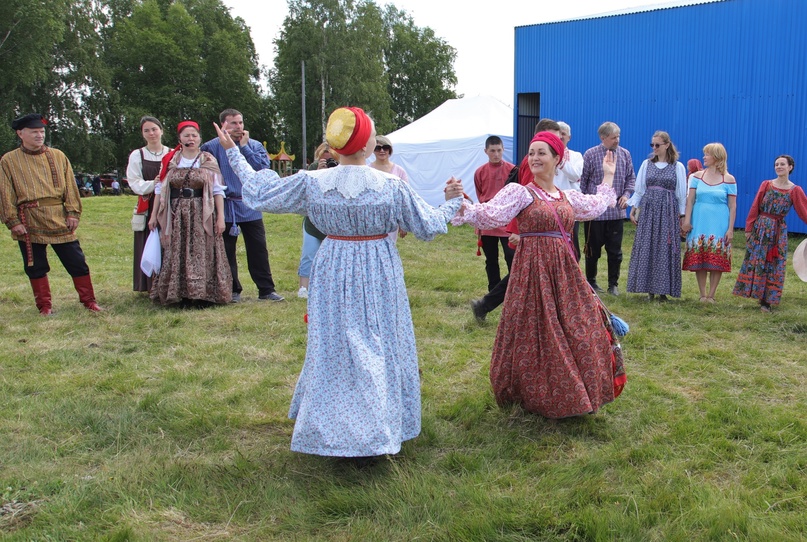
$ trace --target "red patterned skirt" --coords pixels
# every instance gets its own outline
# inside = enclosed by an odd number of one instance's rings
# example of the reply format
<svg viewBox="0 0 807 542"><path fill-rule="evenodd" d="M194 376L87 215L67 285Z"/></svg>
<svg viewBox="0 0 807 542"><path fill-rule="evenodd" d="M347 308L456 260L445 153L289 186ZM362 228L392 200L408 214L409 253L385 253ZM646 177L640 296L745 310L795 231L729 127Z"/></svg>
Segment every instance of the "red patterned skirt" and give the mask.
<svg viewBox="0 0 807 542"><path fill-rule="evenodd" d="M501 405L517 403L527 410L548 418L562 418L596 412L601 406L614 400L621 390L625 380L620 347L609 331L608 316L587 284L576 262L561 239L549 237L523 237L517 251L491 360L490 377L497 403Z"/></svg>

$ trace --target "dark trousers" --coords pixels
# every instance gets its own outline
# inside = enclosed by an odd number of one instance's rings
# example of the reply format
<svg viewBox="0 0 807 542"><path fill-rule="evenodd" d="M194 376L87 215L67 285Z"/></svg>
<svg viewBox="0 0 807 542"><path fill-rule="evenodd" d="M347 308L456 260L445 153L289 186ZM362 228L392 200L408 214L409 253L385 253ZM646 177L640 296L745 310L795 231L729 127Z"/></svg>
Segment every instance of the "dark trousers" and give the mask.
<svg viewBox="0 0 807 542"><path fill-rule="evenodd" d="M258 220L238 223L243 237L247 258L248 270L251 278L258 288L259 295L267 295L275 290L268 257L265 232L263 220ZM243 289L238 277L238 270L236 252L236 247L238 236L233 236L229 234L232 223L227 222L225 226L223 237L227 257L233 279L232 293L240 293Z"/></svg>
<svg viewBox="0 0 807 542"><path fill-rule="evenodd" d="M72 241L72 242L53 244L51 246L64 267L71 277L80 277L89 275L90 271L86 263L85 257L78 241ZM21 241L19 242L24 264L24 270L29 279L39 279L44 277L49 273L50 268L47 256L47 244L32 243L33 263L32 267L27 265L27 254L25 242Z"/></svg>
<svg viewBox="0 0 807 542"><path fill-rule="evenodd" d="M596 221L586 222L584 227L585 239L585 267L587 280L592 284L596 282L597 270L597 262L601 255L601 250L604 245L607 254L608 270L608 286L618 286L622 257L623 219L616 220Z"/></svg>
<svg viewBox="0 0 807 542"><path fill-rule="evenodd" d="M504 301L509 281L510 274L508 274L482 298L482 306L487 314L492 311L502 304Z"/></svg>
<svg viewBox="0 0 807 542"><path fill-rule="evenodd" d="M513 258L515 251L509 246L507 237L486 236L482 234L481 238L482 242L482 250L486 258L485 267L488 280L488 291L490 292L501 280L498 247L501 244L504 256L509 272L511 267Z"/></svg>
<svg viewBox="0 0 807 542"><path fill-rule="evenodd" d="M577 262L579 262L581 257L579 242L579 230L580 222L575 221L573 226L572 239L575 255Z"/></svg>

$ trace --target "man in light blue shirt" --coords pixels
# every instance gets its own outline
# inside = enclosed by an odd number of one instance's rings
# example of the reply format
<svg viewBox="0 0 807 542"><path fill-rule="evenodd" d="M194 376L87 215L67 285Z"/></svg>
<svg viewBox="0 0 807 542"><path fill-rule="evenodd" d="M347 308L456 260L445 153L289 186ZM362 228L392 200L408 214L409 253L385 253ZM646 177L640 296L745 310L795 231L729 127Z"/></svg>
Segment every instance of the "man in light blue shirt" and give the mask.
<svg viewBox="0 0 807 542"><path fill-rule="evenodd" d="M269 263L265 232L262 213L247 207L242 200L242 183L231 168L225 151L221 146L217 137L201 145L201 150L211 153L217 159L226 187L224 244L233 279L232 302L239 302L242 289L238 276L236 245L239 233L243 234L249 273L258 290L258 300L281 301L285 299L276 292ZM243 115L234 109L226 109L219 114L220 126L228 132L251 167L257 171L272 167L265 149L259 142L249 139L249 132L244 129Z"/></svg>

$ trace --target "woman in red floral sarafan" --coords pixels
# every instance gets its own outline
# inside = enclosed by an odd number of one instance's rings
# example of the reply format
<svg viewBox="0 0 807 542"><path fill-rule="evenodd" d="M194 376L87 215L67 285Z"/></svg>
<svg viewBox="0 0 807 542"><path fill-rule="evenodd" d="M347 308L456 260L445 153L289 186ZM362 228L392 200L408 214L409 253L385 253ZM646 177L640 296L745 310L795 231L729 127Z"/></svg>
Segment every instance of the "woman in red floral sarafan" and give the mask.
<svg viewBox="0 0 807 542"><path fill-rule="evenodd" d="M539 132L529 146L528 164L534 180L527 186L511 182L486 203L473 205L466 201L452 224L470 223L481 230L504 226L516 217L521 237L513 262L512 272L494 345L490 368L490 378L496 400L500 405L518 404L526 410L548 418L562 418L593 413L619 395L626 381L620 350L606 312L581 272L568 237L575 221L592 220L617 201L612 186L615 165L612 153L608 152L603 163L604 179L593 196L574 191L561 192L554 184L555 172L564 154L564 144L551 132Z"/></svg>
<svg viewBox="0 0 807 542"><path fill-rule="evenodd" d="M727 172L727 152L721 143L710 143L703 148L703 163L706 169L690 176L685 216L681 232L687 235L685 252L682 269L695 272L700 294L700 302L714 303L716 290L723 273L731 271L731 246L736 210L737 185L733 176ZM709 285L708 292L706 287L707 275L709 275Z"/></svg>

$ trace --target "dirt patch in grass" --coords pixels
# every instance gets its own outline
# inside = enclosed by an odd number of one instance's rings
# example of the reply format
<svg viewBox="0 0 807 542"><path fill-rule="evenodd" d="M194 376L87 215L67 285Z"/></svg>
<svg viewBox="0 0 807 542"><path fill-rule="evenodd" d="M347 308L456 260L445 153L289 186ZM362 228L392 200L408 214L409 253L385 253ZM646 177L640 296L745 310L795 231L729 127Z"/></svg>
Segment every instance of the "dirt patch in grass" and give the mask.
<svg viewBox="0 0 807 542"><path fill-rule="evenodd" d="M12 532L29 524L32 520L38 510L42 500L38 500L26 502L20 502L15 500L3 504L0 508L0 532Z"/></svg>

